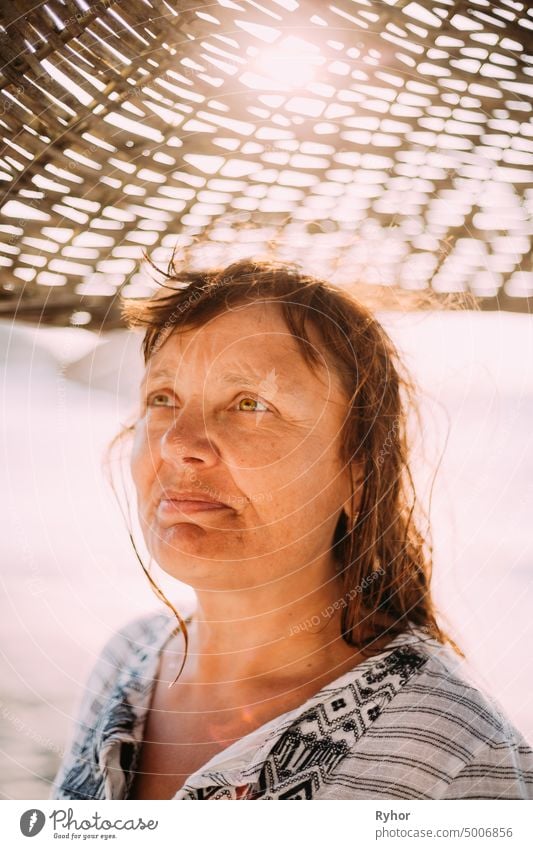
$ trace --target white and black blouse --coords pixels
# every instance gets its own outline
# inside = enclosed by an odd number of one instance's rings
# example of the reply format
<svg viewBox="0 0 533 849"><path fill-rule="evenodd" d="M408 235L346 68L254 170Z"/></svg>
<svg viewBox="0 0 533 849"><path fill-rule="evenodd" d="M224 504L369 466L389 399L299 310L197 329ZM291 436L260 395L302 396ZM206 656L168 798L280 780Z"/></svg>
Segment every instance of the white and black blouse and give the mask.
<svg viewBox="0 0 533 849"><path fill-rule="evenodd" d="M280 715L222 751L191 776L173 798L177 800L244 799L533 799L533 750L506 718L497 704L460 674L454 652L419 632L398 635L377 655L361 663L326 686L299 707ZM160 654L175 628L175 619L165 611L138 619L116 633L105 646L89 678L69 747L51 789L51 799L127 799L134 780Z"/></svg>

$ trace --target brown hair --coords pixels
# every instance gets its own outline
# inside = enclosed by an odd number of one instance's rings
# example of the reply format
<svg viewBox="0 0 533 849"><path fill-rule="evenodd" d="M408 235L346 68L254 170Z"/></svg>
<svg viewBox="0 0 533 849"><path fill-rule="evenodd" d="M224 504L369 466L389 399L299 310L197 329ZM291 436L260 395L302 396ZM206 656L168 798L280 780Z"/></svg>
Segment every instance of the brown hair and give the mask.
<svg viewBox="0 0 533 849"><path fill-rule="evenodd" d="M167 279L152 296L142 299L123 299L122 314L130 328L146 328L142 346L145 365L172 331L200 326L228 309L257 301L279 303L285 321L310 367L321 360L306 331L312 325L322 342L325 357L338 372L350 401L341 437L342 460L347 464L359 459L364 470L359 512L353 529L348 527L346 512L341 513L332 544L345 592L342 607L342 637L363 652L386 633L392 637L415 626L442 643L449 642L459 654L463 654L438 625L430 590L432 554L429 531L422 535L417 524L425 515L418 505L409 464L406 414L415 410L414 386L402 368L396 348L372 311L347 291L302 272L296 264L247 260L238 261L225 268L203 271L178 270L171 265L165 275ZM155 592L174 611L183 631L184 623L147 572ZM110 447L132 429L131 425L116 436Z"/></svg>

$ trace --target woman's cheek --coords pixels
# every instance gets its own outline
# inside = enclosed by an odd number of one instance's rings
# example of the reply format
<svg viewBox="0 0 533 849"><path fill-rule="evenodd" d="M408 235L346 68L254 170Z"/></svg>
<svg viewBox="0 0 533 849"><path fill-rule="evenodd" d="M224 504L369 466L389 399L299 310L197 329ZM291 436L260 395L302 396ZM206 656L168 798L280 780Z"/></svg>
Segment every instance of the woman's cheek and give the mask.
<svg viewBox="0 0 533 849"><path fill-rule="evenodd" d="M275 466L286 461L292 462L290 457L293 447L280 434L266 429L260 430L245 429L243 428L233 434L232 439L226 446L234 458L239 457L241 466L251 469L263 470L268 475Z"/></svg>
<svg viewBox="0 0 533 849"><path fill-rule="evenodd" d="M146 419L142 418L136 425L133 434L133 440L131 449L130 460L132 474L135 484L139 485L143 472L146 473L148 461L153 463L154 453L153 448L150 444L151 438L153 442L153 435L151 435L147 427Z"/></svg>

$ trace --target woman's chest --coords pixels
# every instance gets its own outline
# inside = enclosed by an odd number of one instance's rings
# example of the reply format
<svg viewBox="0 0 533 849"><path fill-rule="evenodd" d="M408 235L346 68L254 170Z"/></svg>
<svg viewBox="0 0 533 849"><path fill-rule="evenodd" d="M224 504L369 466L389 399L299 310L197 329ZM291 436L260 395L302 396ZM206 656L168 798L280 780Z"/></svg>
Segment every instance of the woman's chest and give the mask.
<svg viewBox="0 0 533 849"><path fill-rule="evenodd" d="M156 688L144 727L143 740L136 767L134 781L128 798L171 799L191 776L199 770L216 755L250 732L250 723L243 711L236 709L213 707L207 698L200 701L184 698L178 701L179 709L170 704L164 685Z"/></svg>
<svg viewBox="0 0 533 849"><path fill-rule="evenodd" d="M219 752L231 745L238 738L214 740L210 738L204 717L183 717L177 722L175 717L162 716L151 710L146 725L145 734L136 769L135 779L129 798L148 799L171 799L186 782L188 778L198 770Z"/></svg>

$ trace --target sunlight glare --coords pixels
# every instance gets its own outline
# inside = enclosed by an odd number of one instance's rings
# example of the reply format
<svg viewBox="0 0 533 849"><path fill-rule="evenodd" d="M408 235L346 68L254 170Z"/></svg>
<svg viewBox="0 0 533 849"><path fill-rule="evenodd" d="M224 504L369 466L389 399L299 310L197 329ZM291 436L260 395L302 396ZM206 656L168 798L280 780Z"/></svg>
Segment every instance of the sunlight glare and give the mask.
<svg viewBox="0 0 533 849"><path fill-rule="evenodd" d="M290 36L282 40L274 46L260 52L255 62L258 71L275 82L291 89L303 87L314 79L316 68L324 64L325 60L316 46L299 38Z"/></svg>

